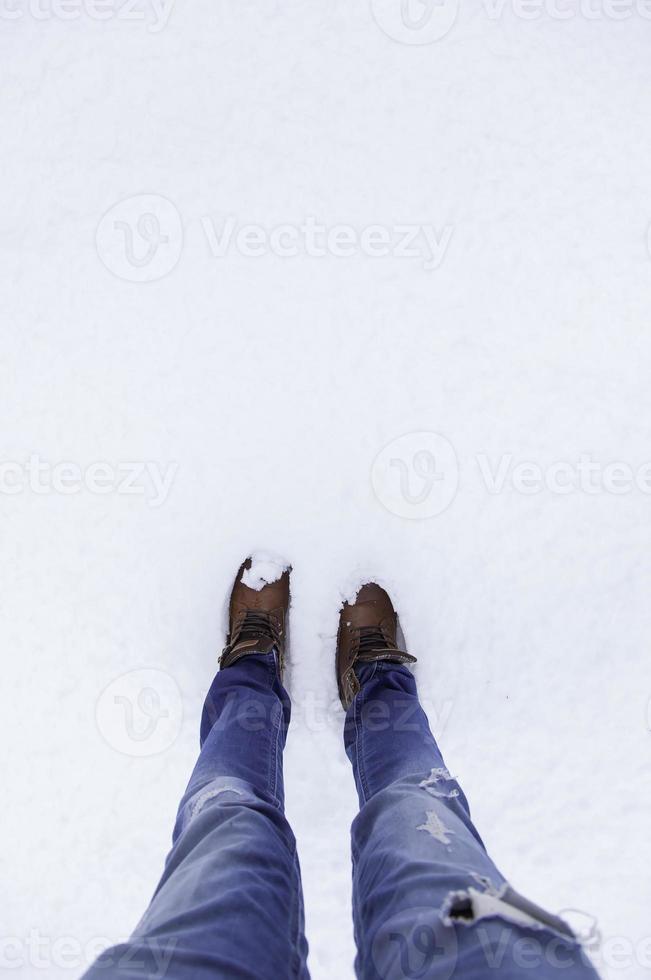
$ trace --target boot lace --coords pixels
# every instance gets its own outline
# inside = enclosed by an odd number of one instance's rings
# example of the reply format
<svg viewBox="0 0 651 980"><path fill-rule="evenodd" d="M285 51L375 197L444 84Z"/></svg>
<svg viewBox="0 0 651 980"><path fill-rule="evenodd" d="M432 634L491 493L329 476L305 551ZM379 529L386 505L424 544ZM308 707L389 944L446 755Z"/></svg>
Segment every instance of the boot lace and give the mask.
<svg viewBox="0 0 651 980"><path fill-rule="evenodd" d="M367 626L365 627L354 627L354 633L356 634L358 647L358 656L364 656L380 650L391 650L395 648L390 645L381 629L376 626Z"/></svg>
<svg viewBox="0 0 651 980"><path fill-rule="evenodd" d="M230 644L244 640L256 639L261 636L265 636L277 644L280 638L278 629L267 612L256 610L247 610L240 626Z"/></svg>

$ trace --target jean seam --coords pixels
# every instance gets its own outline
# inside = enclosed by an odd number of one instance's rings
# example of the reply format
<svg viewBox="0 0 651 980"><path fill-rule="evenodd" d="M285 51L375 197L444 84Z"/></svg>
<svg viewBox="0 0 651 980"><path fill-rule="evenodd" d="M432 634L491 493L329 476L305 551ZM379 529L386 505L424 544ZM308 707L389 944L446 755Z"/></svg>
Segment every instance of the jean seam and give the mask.
<svg viewBox="0 0 651 980"><path fill-rule="evenodd" d="M363 796L363 788L361 784L361 774L359 754L359 732L357 720L357 696L353 701L353 721L355 733L354 750L355 748L355 766L360 782L360 786Z"/></svg>
<svg viewBox="0 0 651 980"><path fill-rule="evenodd" d="M292 913L294 921L292 930L293 958L293 971L295 976L299 977L301 973L302 961L299 949L299 943L301 936L301 882L296 845L294 843L293 852L293 877L294 881L293 898L293 908Z"/></svg>
<svg viewBox="0 0 651 980"><path fill-rule="evenodd" d="M282 704L279 700L279 717L276 735L275 754L275 776L274 795L278 800L278 806L282 808L281 800L277 797L279 781L279 769L282 764L282 752L280 743L284 728L284 714Z"/></svg>
<svg viewBox="0 0 651 980"><path fill-rule="evenodd" d="M371 671L361 688L355 700L355 722L357 741L356 748L358 772L360 777L360 782L364 802L367 802L371 795L366 774L366 770L364 760L364 727L362 715L364 706L366 702L366 692L368 688L368 684L374 679L378 670L382 666L381 662L376 660L372 664ZM359 702L360 708L359 714L357 711L357 706Z"/></svg>
<svg viewBox="0 0 651 980"><path fill-rule="evenodd" d="M364 692L362 689L355 700L354 709L354 713L356 737L356 748L357 766L362 794L364 804L368 799L368 790L365 773L363 749L363 725L361 722L361 711L364 701Z"/></svg>
<svg viewBox="0 0 651 980"><path fill-rule="evenodd" d="M278 747L281 719L277 714L278 720L277 724L272 718L272 725L274 730L271 739L270 763L271 763L270 781L271 794L274 800L278 803L276 794L277 790L278 774ZM278 705L273 706L278 708Z"/></svg>
<svg viewBox="0 0 651 980"><path fill-rule="evenodd" d="M269 755L269 763L267 783L270 793L274 801L276 801L277 781L277 754L278 732L279 726L275 724L272 706L270 721L271 725ZM274 688L276 677L275 659L270 663L270 654L264 655L264 663L269 675L270 687L270 694L276 695Z"/></svg>

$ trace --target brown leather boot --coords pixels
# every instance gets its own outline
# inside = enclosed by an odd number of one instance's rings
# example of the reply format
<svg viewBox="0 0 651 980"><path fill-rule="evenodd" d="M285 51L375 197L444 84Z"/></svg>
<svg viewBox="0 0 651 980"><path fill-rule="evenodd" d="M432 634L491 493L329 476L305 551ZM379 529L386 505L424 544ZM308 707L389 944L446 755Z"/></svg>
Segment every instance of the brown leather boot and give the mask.
<svg viewBox="0 0 651 980"><path fill-rule="evenodd" d="M244 571L251 568L252 562L250 557L241 566L236 577L230 600L229 629L227 642L219 661L221 669L227 668L243 657L255 653L268 653L275 647L277 651L279 673L282 680L286 640L286 624L290 597L289 586L290 569L286 569L277 581L265 585L258 591L247 586L242 580Z"/></svg>
<svg viewBox="0 0 651 980"><path fill-rule="evenodd" d="M362 586L353 604L346 602L341 609L337 645L336 669L340 699L346 711L361 687L354 671L354 664L367 663L380 660L401 663L414 663L417 659L398 647L397 637L399 628L397 615L387 592L374 582Z"/></svg>

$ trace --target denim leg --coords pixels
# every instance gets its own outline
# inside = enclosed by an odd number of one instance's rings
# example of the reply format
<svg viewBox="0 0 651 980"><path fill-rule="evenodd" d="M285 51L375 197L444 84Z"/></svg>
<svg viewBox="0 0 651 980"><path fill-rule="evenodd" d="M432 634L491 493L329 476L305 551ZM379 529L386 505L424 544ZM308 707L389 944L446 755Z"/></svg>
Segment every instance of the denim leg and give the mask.
<svg viewBox="0 0 651 980"><path fill-rule="evenodd" d="M290 700L278 677L274 652L267 655L249 655L217 674L206 699L201 722L201 752L178 811L171 850L162 877L150 905L128 943L107 950L87 973L84 979L119 978L123 980L206 980L210 978L258 980L308 977L301 882L294 836L284 815L282 756L290 715Z"/></svg>
<svg viewBox="0 0 651 980"><path fill-rule="evenodd" d="M458 783L449 775L418 700L415 681L407 666L384 662L361 666L357 673L362 686L347 714L344 733L346 750L352 764L361 807L352 827L354 929L357 947L356 970L359 980L448 980L452 977L467 980L542 978L546 980L593 980L597 975L565 923L534 905L512 889L492 862L470 817L468 803Z"/></svg>

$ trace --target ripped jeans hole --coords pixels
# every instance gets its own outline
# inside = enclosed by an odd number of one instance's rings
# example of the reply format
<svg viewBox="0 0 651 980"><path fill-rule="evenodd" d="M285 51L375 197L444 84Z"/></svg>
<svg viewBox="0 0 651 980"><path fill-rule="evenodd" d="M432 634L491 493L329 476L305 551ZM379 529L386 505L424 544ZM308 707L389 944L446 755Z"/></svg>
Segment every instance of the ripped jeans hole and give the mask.
<svg viewBox="0 0 651 980"><path fill-rule="evenodd" d="M455 832L447 827L445 825L439 816L435 811L428 811L426 814L426 822L416 827L417 831L422 831L427 833L435 839L446 846L450 844L450 838Z"/></svg>
<svg viewBox="0 0 651 980"><path fill-rule="evenodd" d="M419 783L419 788L423 789L430 795L436 798L446 799L450 799L458 797L460 792L456 785L448 786L444 784L454 783L454 779L451 776L447 768L443 767L431 769L430 775Z"/></svg>
<svg viewBox="0 0 651 980"><path fill-rule="evenodd" d="M483 919L498 918L513 925L537 929L547 929L572 942L578 942L575 934L563 919L546 911L515 891L510 885L505 884L497 891L487 879L488 887L482 892L470 886L466 891L450 892L440 912L444 923L450 925L456 922L466 926L473 924Z"/></svg>
<svg viewBox="0 0 651 980"><path fill-rule="evenodd" d="M465 920L474 920L474 913L472 903L469 898L457 898L450 907L448 914L451 920L457 920L462 919Z"/></svg>
<svg viewBox="0 0 651 980"><path fill-rule="evenodd" d="M245 795L241 790L227 784L223 783L217 786L209 786L189 802L189 819L194 819L210 801L226 793L231 793L241 797Z"/></svg>

